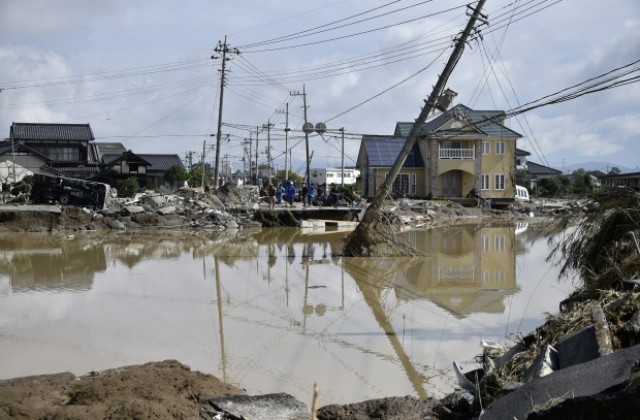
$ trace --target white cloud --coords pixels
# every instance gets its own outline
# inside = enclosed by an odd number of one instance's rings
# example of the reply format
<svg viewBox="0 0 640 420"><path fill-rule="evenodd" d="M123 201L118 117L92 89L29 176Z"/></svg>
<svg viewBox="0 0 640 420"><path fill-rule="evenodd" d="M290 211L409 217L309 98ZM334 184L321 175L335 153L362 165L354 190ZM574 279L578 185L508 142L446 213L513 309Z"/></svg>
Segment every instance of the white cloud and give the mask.
<svg viewBox="0 0 640 420"><path fill-rule="evenodd" d="M0 2L0 88L0 137L14 120L90 122L97 137L126 135L211 134L217 121L219 61L208 60L217 42L229 34L230 45L241 47L243 55L229 62L223 121L258 126L274 120L281 131L285 116L274 111L282 108L291 90L300 91L306 83L310 121L325 120L373 97L422 68L437 57L433 52L395 63L400 57L383 56L381 61L369 63L369 70L345 74L332 70L334 78L303 77L309 67L369 57L382 52L396 52L418 37L418 42L448 41L467 20L463 10L354 37L349 34L395 23L449 7L448 2L432 2L406 12L331 32L324 24L388 3L368 0L258 3L246 0L212 2L196 0L178 4L168 0L130 2L119 0L106 2L25 0ZM456 101L478 108L510 109L635 60L640 54L640 4L635 0L620 0L613 5L595 0L586 0L577 14L575 3L561 2L513 23L507 29L500 17L514 5L504 0L485 6L492 26L483 28L485 44L470 43L447 84L460 93ZM635 84L536 110L526 116L534 133L522 133L537 138L545 154L557 163L605 153L623 165L635 167L640 151L636 143L638 132L640 85ZM349 132L391 134L397 121L414 121L448 59L450 48L428 69L407 82L330 122L330 127L345 127ZM52 78L142 67L202 58L203 67L37 89L7 89L9 81L44 81ZM109 141L121 141L141 154L158 150L183 154L188 150L200 150L204 137L156 138L110 137ZM289 44L310 42L309 46L256 53L245 44L290 34L306 35L312 27L321 33L293 40ZM112 96L119 91L122 96L71 105L19 108L7 104ZM238 160L242 154L242 141L250 132L223 127L233 140L223 146ZM290 105L290 126L297 130L302 124L302 99L296 96ZM167 83L179 83L202 76L198 90L168 89ZM488 86L474 96L488 67L487 54L496 61ZM349 140L345 147L354 159L359 143ZM134 94L136 88L156 86L154 93ZM400 8L392 4L362 18ZM312 43L338 35L345 38L327 43ZM313 148L328 149L321 139L314 139ZM303 150L294 150L294 156L303 157ZM202 97L187 103L208 87ZM278 47L282 44L265 44L263 48ZM282 149L284 143L276 141L274 147Z"/></svg>

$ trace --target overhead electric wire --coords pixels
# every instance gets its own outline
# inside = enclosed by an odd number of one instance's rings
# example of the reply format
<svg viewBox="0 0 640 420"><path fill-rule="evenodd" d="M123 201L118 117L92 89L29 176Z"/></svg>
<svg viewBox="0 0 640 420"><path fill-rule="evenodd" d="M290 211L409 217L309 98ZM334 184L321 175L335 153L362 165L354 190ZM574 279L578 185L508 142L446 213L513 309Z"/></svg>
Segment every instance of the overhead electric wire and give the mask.
<svg viewBox="0 0 640 420"><path fill-rule="evenodd" d="M338 4L347 2L349 0L342 0L337 2L320 7L304 12L292 15L273 21L242 30L229 34L231 36L251 31L276 24L285 21L293 19L302 16L310 14L322 9L331 8Z"/></svg>
<svg viewBox="0 0 640 420"><path fill-rule="evenodd" d="M50 86L82 83L107 80L158 73L211 66L210 59L196 59L181 62L169 63L151 66L147 66L127 69L115 70L49 79L45 79L30 81L12 81L4 82L6 85L0 86L0 90L11 90Z"/></svg>
<svg viewBox="0 0 640 420"><path fill-rule="evenodd" d="M300 38L305 36L309 36L354 25L406 10L427 3L434 1L432 0L428 0L378 15L341 25L338 24L381 9L396 3L400 2L400 0L396 0L380 6L350 16L330 23L318 26L291 34L278 37L267 40L241 46L243 48L259 47L265 45L287 41Z"/></svg>
<svg viewBox="0 0 640 420"><path fill-rule="evenodd" d="M211 87L207 88L209 89L204 89L204 91L198 95L192 98L188 101L182 104L167 114L166 114L159 119L129 137L130 138L135 137L141 133L154 126L165 120L170 116L192 103L196 100L203 96L207 91L211 89Z"/></svg>
<svg viewBox="0 0 640 420"><path fill-rule="evenodd" d="M18 109L30 107L45 106L52 106L71 105L79 103L84 103L97 102L107 100L118 99L147 94L157 93L170 90L192 86L201 87L211 84L214 76L210 75L189 79L185 79L177 82L173 82L145 87L146 88L133 89L115 92L85 96L78 96L70 98L47 101L12 103L8 103L0 106L0 110L7 109Z"/></svg>
<svg viewBox="0 0 640 420"><path fill-rule="evenodd" d="M423 72L433 65L444 53L448 49L443 49L440 55L434 59L431 63L409 76L394 84L388 88L369 98L359 103L336 115L325 121L328 122L340 117L351 111L380 96L395 88L411 79L415 77L419 74Z"/></svg>
<svg viewBox="0 0 640 420"><path fill-rule="evenodd" d="M630 84L640 82L640 66L638 66L640 59L628 64L616 68L597 76L593 77L569 87L545 96L536 100L526 103L507 112L509 116L517 115L538 108L552 104L556 104L577 98L584 95ZM612 74L624 70L621 74L615 75ZM634 76L630 76L637 72L638 74Z"/></svg>
<svg viewBox="0 0 640 420"><path fill-rule="evenodd" d="M277 51L314 45L345 39L383 30L421 20L461 8L466 7L466 3L465 5L457 6L439 12L433 13L410 19L404 21L370 29L358 32L326 39L287 46L270 48L252 51L246 51L246 53L257 53Z"/></svg>

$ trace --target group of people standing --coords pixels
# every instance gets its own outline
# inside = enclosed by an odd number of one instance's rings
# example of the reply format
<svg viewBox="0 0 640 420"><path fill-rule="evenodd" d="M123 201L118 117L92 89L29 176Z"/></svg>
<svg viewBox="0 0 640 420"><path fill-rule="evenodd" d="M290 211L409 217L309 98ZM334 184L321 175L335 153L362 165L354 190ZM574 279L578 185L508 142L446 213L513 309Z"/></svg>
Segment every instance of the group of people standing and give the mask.
<svg viewBox="0 0 640 420"><path fill-rule="evenodd" d="M260 191L260 195L262 199L266 199L271 207L277 204L284 204L287 206L292 207L297 195L299 194L304 206L311 203L315 193L314 188L303 183L299 193L298 190L292 181L288 181L275 186L272 184L266 184Z"/></svg>

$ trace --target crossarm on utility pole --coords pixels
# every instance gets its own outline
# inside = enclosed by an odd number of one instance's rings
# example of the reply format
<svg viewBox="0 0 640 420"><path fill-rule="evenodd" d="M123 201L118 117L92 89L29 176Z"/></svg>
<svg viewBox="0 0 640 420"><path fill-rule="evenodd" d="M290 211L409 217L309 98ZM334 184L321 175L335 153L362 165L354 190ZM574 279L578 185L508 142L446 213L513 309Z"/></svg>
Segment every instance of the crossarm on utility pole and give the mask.
<svg viewBox="0 0 640 420"><path fill-rule="evenodd" d="M477 20L481 14L480 12L486 0L480 0L465 28L457 41L453 51L444 69L414 124L401 151L395 161L383 184L379 189L354 231L347 238L344 249L344 254L352 256L361 256L371 254L371 244L375 242L375 230L372 226L380 221L380 209L417 139L427 118L433 109L444 89L449 77L463 53L466 42Z"/></svg>

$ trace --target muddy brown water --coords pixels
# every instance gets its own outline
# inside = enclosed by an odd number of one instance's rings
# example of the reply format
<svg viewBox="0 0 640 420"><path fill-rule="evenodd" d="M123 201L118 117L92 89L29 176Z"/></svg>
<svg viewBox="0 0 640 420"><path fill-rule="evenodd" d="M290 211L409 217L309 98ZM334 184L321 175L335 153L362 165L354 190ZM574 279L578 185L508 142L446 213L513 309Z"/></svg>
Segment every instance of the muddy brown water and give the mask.
<svg viewBox="0 0 640 420"><path fill-rule="evenodd" d="M557 270L547 259L548 243L534 228L522 225L466 226L407 232L403 238L428 255L424 258L342 258L339 254L344 233L293 229L273 229L235 234L205 232L146 235L126 234L88 234L80 236L3 235L0 246L0 379L66 371L79 375L119 366L174 359L255 394L286 392L310 405L315 382L319 391L319 405L349 403L376 398L405 395L443 397L457 384L451 366L455 360L468 370L477 367L472 358L481 352L480 339L497 341L508 346L515 334L530 332L544 321L544 312L557 312L558 303L572 290L571 280L559 280Z"/></svg>

